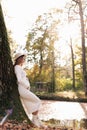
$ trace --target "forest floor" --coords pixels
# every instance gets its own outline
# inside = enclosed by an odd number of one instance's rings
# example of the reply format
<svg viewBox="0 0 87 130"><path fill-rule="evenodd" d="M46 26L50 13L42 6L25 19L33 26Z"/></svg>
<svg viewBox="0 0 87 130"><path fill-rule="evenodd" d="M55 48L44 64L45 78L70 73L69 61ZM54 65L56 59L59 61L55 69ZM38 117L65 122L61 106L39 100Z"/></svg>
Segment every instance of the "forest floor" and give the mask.
<svg viewBox="0 0 87 130"><path fill-rule="evenodd" d="M26 120L22 122L21 123L15 120L11 120L8 118L6 122L5 122L3 126L0 126L0 130L87 130L87 129L80 128L76 129L73 128L68 126L68 127L62 125L62 126L55 122L56 121L50 120L48 122L44 121L44 123L47 127L47 129L42 128L38 128L31 126L33 125L28 124ZM55 93L50 93L49 95L45 93L37 93L38 96L42 99L51 100L66 101L72 101L79 102L83 102L87 103L87 98L84 93L83 91L76 91L78 92L70 91L65 91L61 92L57 92L54 94Z"/></svg>
<svg viewBox="0 0 87 130"><path fill-rule="evenodd" d="M56 126L56 124L51 124L47 122L46 124L46 122L44 123L47 128L38 128L34 126L32 126L24 122L22 123L20 123L14 120L8 120L4 125L0 127L0 130L76 130L71 127L60 126Z"/></svg>

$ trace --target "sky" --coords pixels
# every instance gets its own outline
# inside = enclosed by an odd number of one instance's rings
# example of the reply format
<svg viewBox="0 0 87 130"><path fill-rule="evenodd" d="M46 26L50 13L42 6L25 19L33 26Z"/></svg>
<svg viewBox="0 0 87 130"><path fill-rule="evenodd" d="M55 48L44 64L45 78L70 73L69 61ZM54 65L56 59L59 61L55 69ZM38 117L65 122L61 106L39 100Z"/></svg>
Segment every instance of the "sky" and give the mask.
<svg viewBox="0 0 87 130"><path fill-rule="evenodd" d="M26 37L29 27L32 26L33 23L37 17L39 15L43 13L48 11L51 8L63 8L66 2L66 0L61 0L63 1L59 0L30 0L32 1L26 0L3 0L1 1L2 7L4 14L5 21L7 28L8 29L12 31L12 36L14 40L15 40L17 44L22 45L20 44L25 45L26 41Z"/></svg>

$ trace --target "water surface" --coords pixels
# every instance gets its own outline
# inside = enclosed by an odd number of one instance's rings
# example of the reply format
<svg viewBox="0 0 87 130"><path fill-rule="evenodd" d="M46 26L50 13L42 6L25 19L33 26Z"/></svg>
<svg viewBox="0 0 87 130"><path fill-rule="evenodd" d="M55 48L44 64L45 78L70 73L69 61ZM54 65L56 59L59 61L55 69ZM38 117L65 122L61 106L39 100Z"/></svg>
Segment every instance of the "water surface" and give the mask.
<svg viewBox="0 0 87 130"><path fill-rule="evenodd" d="M79 130L84 128L84 130L87 130L87 103L71 102L58 101L42 100L42 105L40 109L39 115L41 120L45 121L52 120L54 122L55 120L56 125L63 126L67 126L71 127L76 130Z"/></svg>

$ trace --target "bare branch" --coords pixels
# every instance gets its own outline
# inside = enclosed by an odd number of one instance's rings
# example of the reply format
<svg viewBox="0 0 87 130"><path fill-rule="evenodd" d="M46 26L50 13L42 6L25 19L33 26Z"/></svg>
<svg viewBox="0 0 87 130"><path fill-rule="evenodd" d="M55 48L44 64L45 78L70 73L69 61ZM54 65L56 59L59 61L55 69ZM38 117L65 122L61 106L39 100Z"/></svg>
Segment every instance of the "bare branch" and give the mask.
<svg viewBox="0 0 87 130"><path fill-rule="evenodd" d="M76 10L76 9L78 5L78 3L73 3L73 0L72 1L70 8L69 6L68 15L68 19L70 19L70 16L71 10L76 14L78 14L80 12Z"/></svg>
<svg viewBox="0 0 87 130"><path fill-rule="evenodd" d="M79 2L79 0L71 0L78 4Z"/></svg>

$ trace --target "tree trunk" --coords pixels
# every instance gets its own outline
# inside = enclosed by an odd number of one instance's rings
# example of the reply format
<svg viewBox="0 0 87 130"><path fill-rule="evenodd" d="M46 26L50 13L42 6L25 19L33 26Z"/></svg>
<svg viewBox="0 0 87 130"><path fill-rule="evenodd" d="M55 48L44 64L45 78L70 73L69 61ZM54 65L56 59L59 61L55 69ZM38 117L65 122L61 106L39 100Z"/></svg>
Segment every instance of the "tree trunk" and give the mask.
<svg viewBox="0 0 87 130"><path fill-rule="evenodd" d="M15 77L13 65L10 54L10 49L8 39L7 32L3 16L3 13L2 8L0 3L0 114L1 112L3 117L3 112L5 112L5 109L13 108L13 111L12 118L14 118L18 120L22 120L25 119L25 113L23 109L22 110L23 106L22 108L19 98L18 90L16 82L16 77Z"/></svg>
<svg viewBox="0 0 87 130"><path fill-rule="evenodd" d="M79 7L79 11L81 24L81 33L82 39L81 37L82 41L82 60L83 74L83 80L85 91L85 95L87 95L87 82L86 77L87 79L86 72L86 57L85 52L86 54L85 45L85 35L84 26L84 22L83 13L82 4L81 0L79 0L79 5L78 3Z"/></svg>
<svg viewBox="0 0 87 130"><path fill-rule="evenodd" d="M71 50L72 62L72 76L73 80L72 78L73 82L72 84L74 91L75 89L75 67L74 60L74 56L72 44L72 39L70 39L70 46Z"/></svg>
<svg viewBox="0 0 87 130"><path fill-rule="evenodd" d="M1 95L0 96L3 98L1 98L3 105L7 105L5 104L9 102L7 101L10 101L12 88L14 82L13 79L14 75L13 74L13 67L10 55L10 50L8 40L7 33L5 25L3 16L2 11L1 4L0 7L0 63L1 61L0 66L0 93Z"/></svg>
<svg viewBox="0 0 87 130"><path fill-rule="evenodd" d="M81 28L81 33L82 47L82 62L83 76L83 84L85 91L85 95L87 95L87 80L86 67L86 54L85 41L85 37L84 24L83 11L82 5L82 1L80 0L74 0L72 1L76 2L77 5L78 3L79 11L80 18Z"/></svg>
<svg viewBox="0 0 87 130"><path fill-rule="evenodd" d="M52 50L52 79L51 79L51 90L52 90L52 92L55 92L55 69L54 66L55 66L55 63L54 63L54 49ZM54 48L54 47L53 47Z"/></svg>

